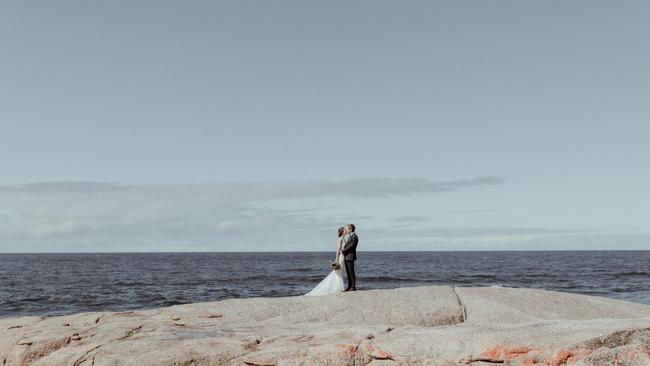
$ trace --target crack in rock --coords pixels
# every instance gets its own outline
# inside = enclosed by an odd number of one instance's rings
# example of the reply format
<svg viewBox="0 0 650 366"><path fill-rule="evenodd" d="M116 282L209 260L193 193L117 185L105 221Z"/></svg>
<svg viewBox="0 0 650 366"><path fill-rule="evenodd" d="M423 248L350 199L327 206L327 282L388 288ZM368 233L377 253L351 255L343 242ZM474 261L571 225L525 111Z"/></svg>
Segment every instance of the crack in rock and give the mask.
<svg viewBox="0 0 650 366"><path fill-rule="evenodd" d="M183 361L179 361L169 364L169 366L192 366L203 365L205 361L206 360L192 358L191 359Z"/></svg>
<svg viewBox="0 0 650 366"><path fill-rule="evenodd" d="M73 366L79 366L88 359L88 355L93 351L101 347L103 345L98 345L94 347L85 352L84 355L83 355L74 362ZM94 364L95 354L93 354L92 364Z"/></svg>
<svg viewBox="0 0 650 366"><path fill-rule="evenodd" d="M89 359L89 354L94 351L107 344L117 341L126 339L141 331L144 325L139 326L134 328L128 331L127 334L121 337L104 343L96 346L86 351L80 358L76 360L73 366L79 366L83 363ZM97 353L93 353L92 358L91 365L94 365L95 359Z"/></svg>
<svg viewBox="0 0 650 366"><path fill-rule="evenodd" d="M371 341L373 340L365 339L358 344L357 349L354 361L354 365L364 366L371 364L376 360L385 361L391 361L396 362L392 354L380 348L375 347Z"/></svg>
<svg viewBox="0 0 650 366"><path fill-rule="evenodd" d="M71 342L71 337L64 337L52 342L47 343L40 347L32 346L33 342L25 343L29 346L29 351L24 355L22 360L22 364L30 364L41 358L42 358L67 346Z"/></svg>
<svg viewBox="0 0 650 366"><path fill-rule="evenodd" d="M462 321L460 322L464 322L467 321L467 311L466 307L463 303L460 297L456 291L455 287L451 287L451 289L456 298L457 301L462 311Z"/></svg>
<svg viewBox="0 0 650 366"><path fill-rule="evenodd" d="M140 325L128 331L127 334L120 338L117 339L119 340L123 340L128 338L138 333L142 329L144 325Z"/></svg>
<svg viewBox="0 0 650 366"><path fill-rule="evenodd" d="M248 361L243 361L244 364L254 366L276 366L276 362L272 361L259 361L255 360L255 361L250 360Z"/></svg>
<svg viewBox="0 0 650 366"><path fill-rule="evenodd" d="M496 346L489 348L476 357L470 356L460 363L470 364L474 362L497 363L503 363L511 361L515 359L527 357L532 352L537 350L527 346L503 347L505 346Z"/></svg>
<svg viewBox="0 0 650 366"><path fill-rule="evenodd" d="M489 358L477 357L479 358L472 358L465 363L469 363L479 362L490 363L497 363L502 364L506 362L503 360L501 360Z"/></svg>

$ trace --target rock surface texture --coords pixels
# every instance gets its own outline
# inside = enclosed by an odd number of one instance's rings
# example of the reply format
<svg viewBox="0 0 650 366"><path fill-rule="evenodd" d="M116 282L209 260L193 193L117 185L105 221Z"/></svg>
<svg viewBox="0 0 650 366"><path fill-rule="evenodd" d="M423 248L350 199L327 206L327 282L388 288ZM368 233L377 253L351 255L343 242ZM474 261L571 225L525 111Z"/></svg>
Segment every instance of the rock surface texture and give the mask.
<svg viewBox="0 0 650 366"><path fill-rule="evenodd" d="M473 365L617 365L650 366L650 306L595 297L538 290L509 288L428 286L382 290L359 291L316 297L252 298L183 305L142 311L87 313L56 317L28 317L0 319L0 365L69 365L73 366L138 365L198 366L203 365Z"/></svg>

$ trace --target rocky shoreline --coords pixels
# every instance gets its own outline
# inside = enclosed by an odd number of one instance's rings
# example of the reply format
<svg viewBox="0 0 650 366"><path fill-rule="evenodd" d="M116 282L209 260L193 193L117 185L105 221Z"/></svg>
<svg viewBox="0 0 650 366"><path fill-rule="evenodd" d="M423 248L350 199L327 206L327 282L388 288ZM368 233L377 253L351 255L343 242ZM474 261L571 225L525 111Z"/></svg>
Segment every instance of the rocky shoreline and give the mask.
<svg viewBox="0 0 650 366"><path fill-rule="evenodd" d="M0 365L69 365L78 366L129 365L259 365L368 365L372 366L403 365L587 365L650 365L650 306L604 298L540 290L507 288L426 286L383 290L369 290L315 297L252 298L183 305L141 311L85 313L58 317L25 317L0 319Z"/></svg>

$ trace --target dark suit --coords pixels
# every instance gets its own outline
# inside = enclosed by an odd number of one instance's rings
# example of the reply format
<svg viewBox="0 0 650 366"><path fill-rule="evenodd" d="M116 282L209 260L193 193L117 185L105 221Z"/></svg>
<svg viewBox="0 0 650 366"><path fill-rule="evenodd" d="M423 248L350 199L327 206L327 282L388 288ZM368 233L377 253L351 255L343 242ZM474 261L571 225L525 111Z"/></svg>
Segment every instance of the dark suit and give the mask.
<svg viewBox="0 0 650 366"><path fill-rule="evenodd" d="M356 249L358 242L358 238L356 233L352 233L348 239L345 245L342 250L342 254L344 255L346 271L348 283L347 286L348 289L352 288L356 289L356 278L354 268L354 261L357 259L356 254Z"/></svg>

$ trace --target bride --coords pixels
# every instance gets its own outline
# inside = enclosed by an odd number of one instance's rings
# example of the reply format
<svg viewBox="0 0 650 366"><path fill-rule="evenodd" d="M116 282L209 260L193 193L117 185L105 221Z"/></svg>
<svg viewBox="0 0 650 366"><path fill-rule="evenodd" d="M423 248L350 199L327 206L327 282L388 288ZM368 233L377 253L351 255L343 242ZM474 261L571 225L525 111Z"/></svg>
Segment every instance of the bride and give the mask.
<svg viewBox="0 0 650 366"><path fill-rule="evenodd" d="M341 252L344 244L344 227L340 227L338 230L338 243L335 262L340 263L340 268L337 270L333 270L314 288L304 296L315 296L341 292L345 289L344 280L342 272L344 267L344 257Z"/></svg>

